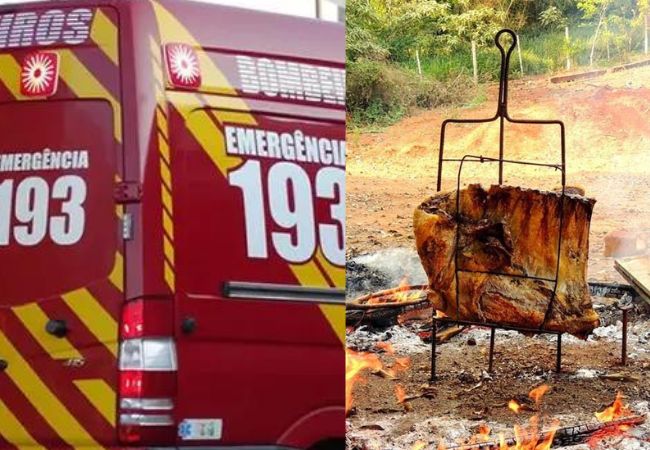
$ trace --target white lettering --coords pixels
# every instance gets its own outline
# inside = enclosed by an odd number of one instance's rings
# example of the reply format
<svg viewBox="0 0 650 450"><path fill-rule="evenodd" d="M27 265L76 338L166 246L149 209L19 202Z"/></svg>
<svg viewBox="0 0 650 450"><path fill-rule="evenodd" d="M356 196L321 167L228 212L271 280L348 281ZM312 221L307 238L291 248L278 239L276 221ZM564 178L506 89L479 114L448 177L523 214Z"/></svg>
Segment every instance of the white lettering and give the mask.
<svg viewBox="0 0 650 450"><path fill-rule="evenodd" d="M23 12L15 14L11 13L0 15L0 49L36 46L47 46L59 44L78 45L87 41L90 35L90 28L93 17L93 10L86 8L78 8L68 12L58 9L53 9L42 12Z"/></svg>
<svg viewBox="0 0 650 450"><path fill-rule="evenodd" d="M49 149L42 150L44 151L27 153L27 152L14 153L4 152L0 153L0 173L5 172L37 171L60 170L58 169L71 170L89 169L89 154L87 150L76 150L52 151Z"/></svg>

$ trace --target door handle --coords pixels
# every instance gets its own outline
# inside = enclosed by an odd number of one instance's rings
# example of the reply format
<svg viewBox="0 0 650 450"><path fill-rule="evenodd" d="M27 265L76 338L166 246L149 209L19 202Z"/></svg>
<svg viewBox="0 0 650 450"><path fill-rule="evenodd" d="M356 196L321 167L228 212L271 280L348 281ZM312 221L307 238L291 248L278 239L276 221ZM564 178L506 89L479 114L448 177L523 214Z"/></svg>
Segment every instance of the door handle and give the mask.
<svg viewBox="0 0 650 450"><path fill-rule="evenodd" d="M65 320L60 320L52 319L47 322L46 327L46 331L50 334L58 338L63 338L69 333L69 329Z"/></svg>

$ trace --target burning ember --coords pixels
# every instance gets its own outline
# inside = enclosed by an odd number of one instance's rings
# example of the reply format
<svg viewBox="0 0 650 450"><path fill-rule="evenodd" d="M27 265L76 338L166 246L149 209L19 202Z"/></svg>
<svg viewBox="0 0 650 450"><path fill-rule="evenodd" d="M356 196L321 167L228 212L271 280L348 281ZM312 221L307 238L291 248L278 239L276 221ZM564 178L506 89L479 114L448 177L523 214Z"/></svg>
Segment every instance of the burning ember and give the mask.
<svg viewBox="0 0 650 450"><path fill-rule="evenodd" d="M347 348L346 350L346 414L351 410L353 403L353 390L354 386L361 378L361 372L366 369L379 370L382 368L382 364L377 355L369 353L356 352Z"/></svg>
<svg viewBox="0 0 650 450"><path fill-rule="evenodd" d="M633 415L633 414L628 405L623 404L622 398L622 394L618 392L615 400L611 405L600 412L596 412L595 416L601 423L605 423ZM620 436L630 429L630 425L624 423L611 428L604 429L591 436L587 443L591 448L595 448L596 444L603 439L611 437Z"/></svg>
<svg viewBox="0 0 650 450"><path fill-rule="evenodd" d="M408 275L405 275L400 282L397 288L392 289L384 295L369 298L366 303L367 304L396 303L402 303L420 300L426 297L426 291L421 289L414 289L414 286L409 285L409 279Z"/></svg>

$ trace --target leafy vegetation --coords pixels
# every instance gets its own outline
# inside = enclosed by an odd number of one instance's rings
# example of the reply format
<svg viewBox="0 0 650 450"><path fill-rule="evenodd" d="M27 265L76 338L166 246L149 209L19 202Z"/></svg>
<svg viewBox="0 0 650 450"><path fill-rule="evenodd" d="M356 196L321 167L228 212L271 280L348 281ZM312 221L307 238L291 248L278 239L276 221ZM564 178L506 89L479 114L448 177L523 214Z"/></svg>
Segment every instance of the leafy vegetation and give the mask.
<svg viewBox="0 0 650 450"><path fill-rule="evenodd" d="M569 60L573 69L580 66L605 66L629 61L633 55L644 51L644 16L650 12L648 0L347 0L348 111L353 125L375 124L384 125L395 121L415 108L475 103L485 91L473 83L472 42L476 45L478 84L495 80L499 72L500 55L493 44L493 37L500 28L507 27L517 31L521 49L521 67L518 54L514 53L511 62L511 76L530 75L553 73L565 69ZM565 34L566 26L569 30L569 39Z"/></svg>

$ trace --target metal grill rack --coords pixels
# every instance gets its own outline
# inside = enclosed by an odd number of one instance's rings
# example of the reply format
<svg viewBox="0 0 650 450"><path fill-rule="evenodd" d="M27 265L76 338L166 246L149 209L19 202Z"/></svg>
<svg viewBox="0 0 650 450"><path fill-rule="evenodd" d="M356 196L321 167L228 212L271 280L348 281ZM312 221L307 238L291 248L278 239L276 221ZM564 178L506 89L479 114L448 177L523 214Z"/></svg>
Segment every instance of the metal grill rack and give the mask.
<svg viewBox="0 0 650 450"><path fill-rule="evenodd" d="M558 120L545 120L513 119L508 112L508 74L511 55L517 43L517 36L511 29L503 29L496 34L495 43L501 55L501 65L499 95L496 113L492 117L481 119L448 119L443 122L441 130L437 184L437 191L441 191L443 163L456 161L459 165L457 178L456 209L457 224L455 239L456 250L455 255L456 317L437 317L434 310L433 319L431 380L436 381L436 341L435 336L438 322L474 326L488 327L491 331L489 353L488 371L492 372L493 366L496 329L513 330L529 334L553 334L557 336L556 364L555 371L561 372L562 342L562 333L545 329L546 324L555 302L559 278L559 270L564 222L564 211L566 183L565 132L564 122ZM464 164L469 162L484 163L498 163L499 168L498 183L503 185L503 164L511 164L544 167L560 171L561 175L561 191L560 212L557 247L557 264L554 278L542 278L528 275L512 274L486 271L480 272L459 268L459 249L461 222L461 177ZM459 273L480 273L499 276L523 278L553 283L554 288L550 297L543 322L539 328L525 328L495 323L460 320L458 314L460 303ZM554 125L560 127L561 163L545 163L508 159L504 158L505 138L504 140L506 122L518 124L541 125ZM446 127L451 124L475 124L499 121L499 158L494 158L477 155L466 155L461 158L445 158L444 152ZM504 35L510 36L511 44L505 46L500 42Z"/></svg>

